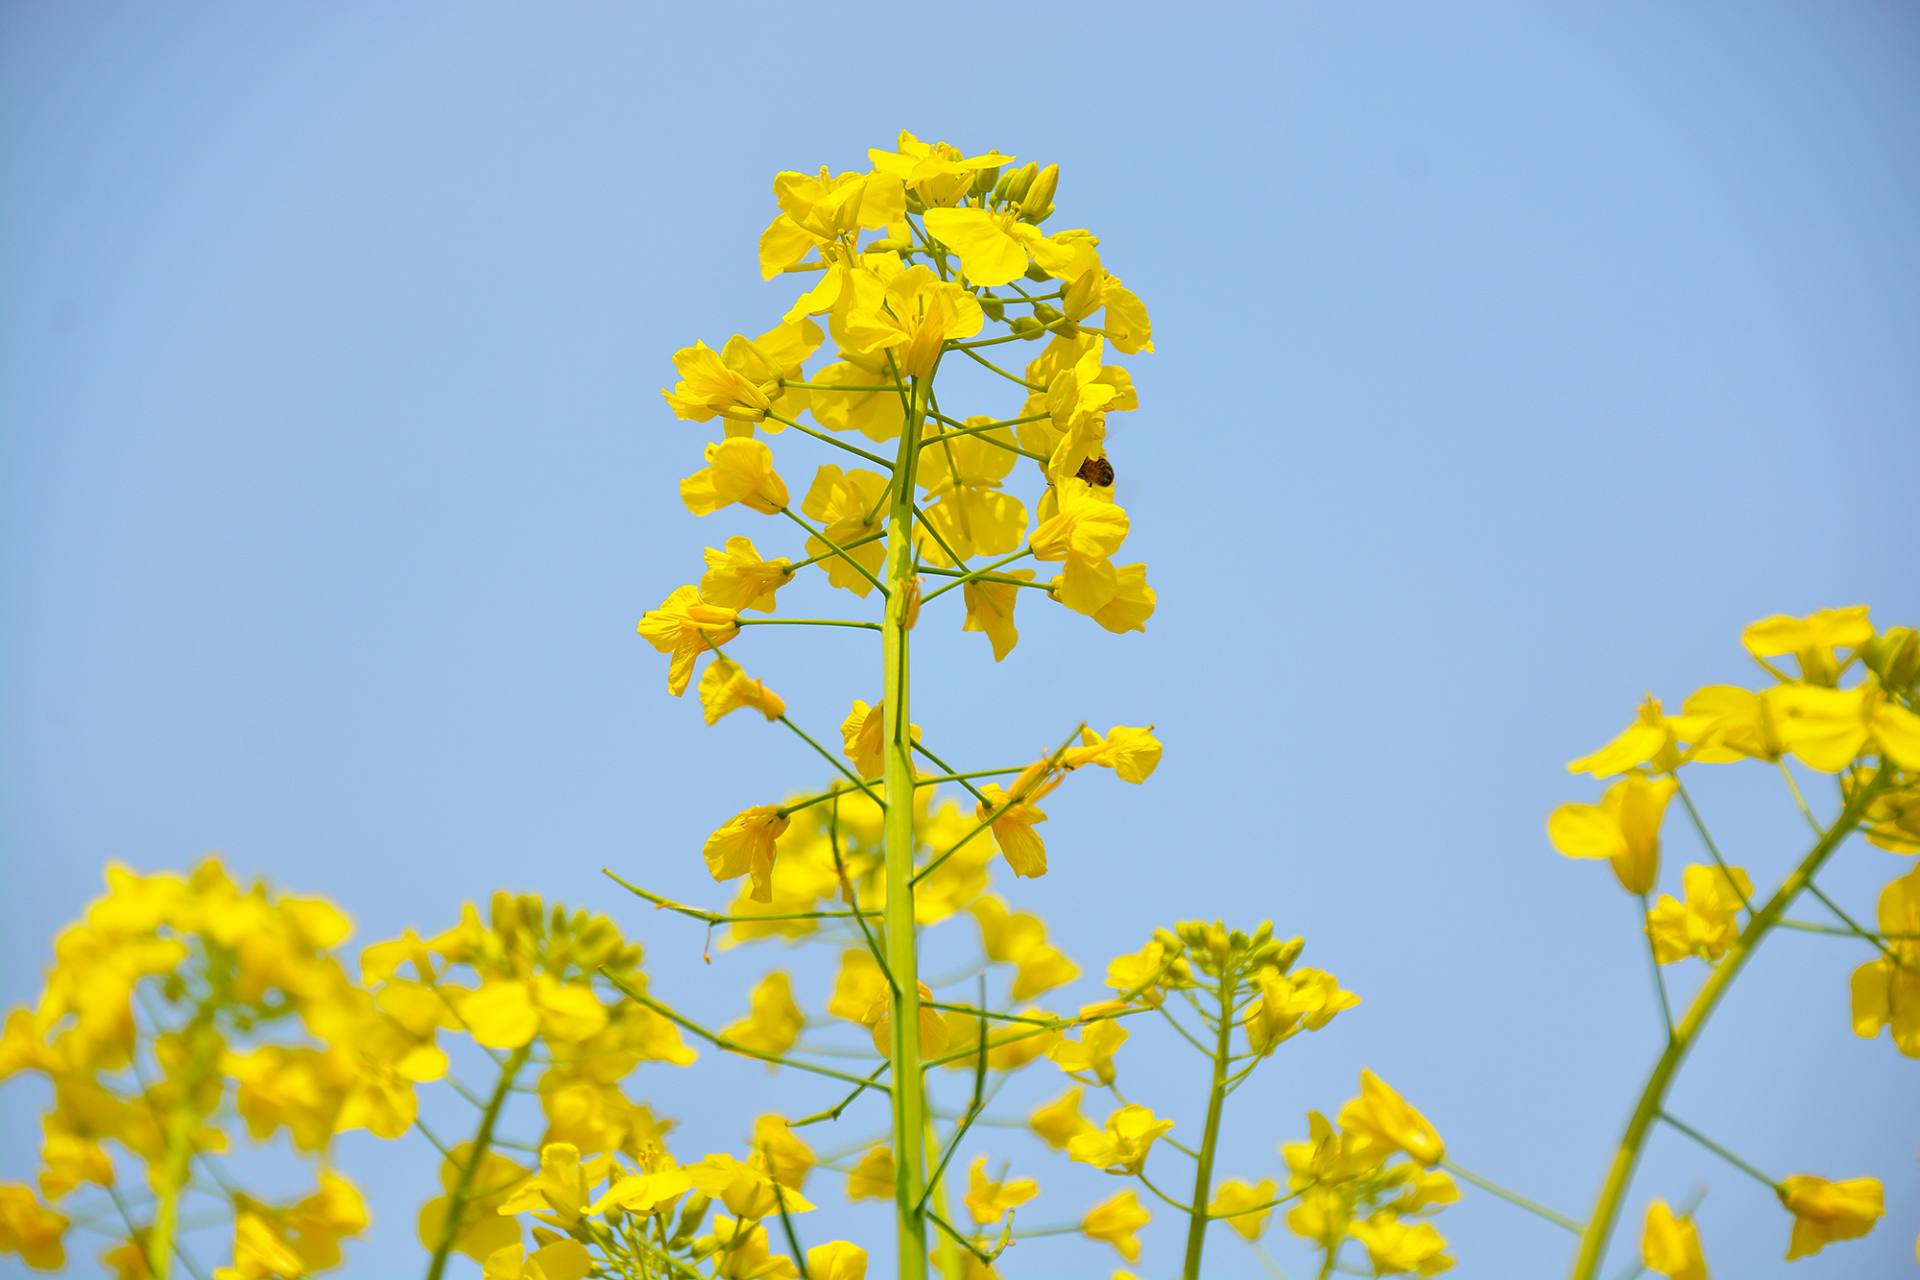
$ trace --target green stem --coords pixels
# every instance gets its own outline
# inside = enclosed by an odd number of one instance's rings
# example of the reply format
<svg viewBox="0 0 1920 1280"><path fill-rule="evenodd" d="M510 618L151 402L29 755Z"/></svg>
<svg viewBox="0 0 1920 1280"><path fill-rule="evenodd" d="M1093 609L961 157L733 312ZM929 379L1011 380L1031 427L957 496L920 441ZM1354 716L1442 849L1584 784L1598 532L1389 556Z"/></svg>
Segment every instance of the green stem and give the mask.
<svg viewBox="0 0 1920 1280"><path fill-rule="evenodd" d="M1657 994L1663 1031L1670 1038L1675 1034L1671 1002L1652 934L1648 927L1648 920L1652 907L1650 894L1644 893L1639 896L1640 908L1637 919L1646 947L1655 989Z"/></svg>
<svg viewBox="0 0 1920 1280"><path fill-rule="evenodd" d="M1049 389L1045 386L1034 383L1000 368L968 348L957 348L961 353L994 373L1031 391L1043 392Z"/></svg>
<svg viewBox="0 0 1920 1280"><path fill-rule="evenodd" d="M1777 1193L1779 1188L1778 1181L1706 1135L1663 1110L1659 1116L1664 1122L1744 1173Z"/></svg>
<svg viewBox="0 0 1920 1280"><path fill-rule="evenodd" d="M889 1057L892 1067L892 1104L898 1273L902 1280L925 1280L928 1270L925 1145L927 1124L919 1030L920 1005L913 882L916 839L909 697L909 632L907 614L913 570L914 476L930 390L927 378L912 381L910 409L901 434L890 513L885 568L891 590L885 603L882 626L884 705L883 709L884 871L886 887L884 921L887 968L892 978Z"/></svg>
<svg viewBox="0 0 1920 1280"><path fill-rule="evenodd" d="M1752 953L1785 910L1856 825L1868 802L1881 790L1885 773L1857 791L1840 815L1765 904L1755 911L1731 948L1702 984L1646 1080L1587 1222L1571 1274L1573 1280L1593 1280L1601 1266L1607 1244L1648 1133L1659 1114L1672 1079L1722 997Z"/></svg>
<svg viewBox="0 0 1920 1280"><path fill-rule="evenodd" d="M816 430L796 421L768 412L767 417L832 446L858 456L879 466L891 468L893 464L882 457L871 452L846 443L828 434Z"/></svg>
<svg viewBox="0 0 1920 1280"><path fill-rule="evenodd" d="M456 1182L450 1193L445 1221L430 1263L426 1280L441 1280L460 1231L463 1214L471 1195L476 1174L493 1139L494 1129L516 1077L530 1055L532 1042L513 1051L501 1068L495 1089L489 1098L474 1139L460 1167Z"/></svg>
<svg viewBox="0 0 1920 1280"><path fill-rule="evenodd" d="M887 1087L873 1082L871 1075L865 1078L808 1061L762 1050L743 1044L694 1022L670 1007L641 992L604 967L600 972L616 988L628 997L723 1051L760 1060L771 1064L853 1084L859 1086L858 1093L870 1088L886 1091Z"/></svg>
<svg viewBox="0 0 1920 1280"><path fill-rule="evenodd" d="M978 569L960 573L955 580L925 595L922 602L923 606L943 594L977 579L984 574L989 574L1006 565L1031 554L1031 547L1023 547L1022 549L998 559Z"/></svg>
<svg viewBox="0 0 1920 1280"><path fill-rule="evenodd" d="M711 911L675 901L629 882L609 868L602 867L602 874L630 892L657 907L712 926L738 923L759 924L790 921L859 918L863 916L878 916L878 912L835 909L739 915Z"/></svg>
<svg viewBox="0 0 1920 1280"><path fill-rule="evenodd" d="M816 537L829 548L832 553L849 565L881 593L884 598L888 593L872 572L851 555L847 550L828 536L824 529L817 529L784 505L777 510L795 523L811 537Z"/></svg>
<svg viewBox="0 0 1920 1280"><path fill-rule="evenodd" d="M1202 1256L1212 1200L1211 1187L1219 1131L1227 1093L1228 1064L1232 1054L1233 1022L1226 1012L1233 1006L1237 973L1228 965L1222 974L1217 994L1221 1010L1215 1046L1208 1106L1198 1158L1191 1204L1194 1211L1189 1220L1183 1271L1184 1280L1200 1280Z"/></svg>
<svg viewBox="0 0 1920 1280"><path fill-rule="evenodd" d="M813 626L881 630L881 625L869 621L826 619L769 618L754 619L744 618L735 618L734 625L738 627L770 625L795 626Z"/></svg>
<svg viewBox="0 0 1920 1280"><path fill-rule="evenodd" d="M884 803L858 775L850 769L842 759L827 750L818 742L784 714L778 717L779 722L787 727L846 778L856 788L870 799L884 807Z"/></svg>
<svg viewBox="0 0 1920 1280"><path fill-rule="evenodd" d="M854 548L885 538L887 532L883 528L850 540L826 552L811 556L787 565L789 577L799 569L827 559L842 555Z"/></svg>
<svg viewBox="0 0 1920 1280"><path fill-rule="evenodd" d="M223 948L215 956L209 978L210 990L181 1034L190 1049L180 1077L180 1087L165 1122L166 1148L156 1192L155 1212L144 1246L154 1280L170 1280L173 1261L180 1248L175 1238L179 1228L179 1201L189 1182L194 1152L194 1134L200 1123L193 1106L202 1082L214 1067L214 1054L219 1044L213 1026L216 1008L224 1001L231 978L231 962Z"/></svg>
<svg viewBox="0 0 1920 1280"><path fill-rule="evenodd" d="M1442 1160L1441 1167L1454 1176L1479 1188L1511 1204L1577 1235L1583 1229L1578 1222L1504 1186L1462 1167L1452 1161Z"/></svg>

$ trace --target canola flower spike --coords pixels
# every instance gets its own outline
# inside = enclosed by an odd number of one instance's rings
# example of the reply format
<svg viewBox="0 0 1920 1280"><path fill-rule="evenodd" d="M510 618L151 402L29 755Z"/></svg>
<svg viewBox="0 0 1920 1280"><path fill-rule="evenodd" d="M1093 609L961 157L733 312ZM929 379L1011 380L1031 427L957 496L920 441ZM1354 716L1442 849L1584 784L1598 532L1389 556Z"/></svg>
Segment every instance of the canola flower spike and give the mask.
<svg viewBox="0 0 1920 1280"><path fill-rule="evenodd" d="M1870 1038L1891 1023L1897 1050L1914 1057L1920 1036L1901 1004L1920 992L1908 968L1916 920L1905 878L1882 891L1880 930L1868 931L1814 882L1814 877L1856 830L1883 847L1902 852L1905 799L1920 761L1920 635L1902 626L1878 632L1864 606L1761 619L1744 630L1741 644L1775 683L1758 691L1712 684L1687 696L1677 717L1649 697L1626 732L1569 768L1616 780L1598 805L1564 804L1549 820L1549 837L1563 855L1610 858L1623 886L1649 903L1645 926L1656 967L1695 956L1711 965L1706 979L1668 1033L1668 1042L1644 1084L1581 1239L1573 1280L1594 1280L1652 1122L1662 1118L1770 1186L1767 1176L1665 1113L1662 1105L1688 1050L1755 948L1776 925L1855 938L1878 948L1881 956L1855 970L1849 993L1855 1033ZM1694 765L1724 765L1753 760L1779 772L1815 839L1797 866L1760 902L1744 869L1727 864L1678 774ZM1803 1175L1776 1188L1795 1220L1789 1259L1866 1233L1876 1221L1880 1184L1869 1177L1838 1185ZM1714 864L1688 866L1682 874L1684 897L1650 899L1659 882L1660 821L1667 799L1677 793ZM1702 1273L1706 1266L1690 1221L1656 1202L1642 1236L1646 1265L1667 1275ZM1808 804L1788 760L1840 779L1841 810L1824 823ZM1784 914L1803 891L1831 909L1845 928L1809 925Z"/></svg>
<svg viewBox="0 0 1920 1280"><path fill-rule="evenodd" d="M720 424L705 466L681 485L686 507L701 515L732 504L786 517L804 532L804 559L767 553L742 537L707 555L707 574L643 619L642 634L669 659L669 690L684 691L703 652L715 653L699 687L708 722L749 707L786 724L819 755L829 755L773 692L717 650L750 625L827 625L879 630L883 657L879 697L853 704L833 766L872 804L878 828L870 837L841 832L838 813L856 797L838 786L816 796L747 809L716 829L702 851L715 879L746 879L751 889L728 916L729 942L755 936L801 937L830 914L817 908L827 895L847 901L872 963L844 961L829 1008L868 1027L894 1070L892 1160L901 1274L925 1273L929 1224L981 1261L990 1257L951 1227L938 1168L929 1178L925 1097L910 1081L926 1066L973 1061L979 1073L1017 1068L1055 1047L1050 1015L1032 1014L1030 1031L990 1042L983 1028L1002 1011L959 1009L921 989L915 931L961 911L986 889L986 852L970 846L983 831L1020 876L1046 870L1035 803L1069 770L1097 764L1134 783L1154 772L1161 748L1148 730L1121 729L1069 743L1007 784L976 782L1004 771L940 768L978 802L971 828L921 817L913 759L919 730L908 722L910 637L924 606L954 587L965 591L961 629L983 632L996 662L1017 645L1012 597L1033 586L1114 633L1142 629L1155 607L1143 566L1111 564L1130 519L1115 502L1107 414L1137 407L1131 379L1103 355L1151 350L1149 321L1137 297L1106 271L1091 231L1041 231L1059 195L1060 170L901 134L891 148L873 148L868 171L781 172L773 182L777 211L757 246L764 280L802 271L807 284L777 325L755 340L737 336L717 352L697 342L674 357L679 380L664 396L677 418ZM1000 372L974 348L1045 338L1045 349L1015 381L1025 404L954 418L942 412L933 382L952 352ZM880 621L778 617L776 593L810 566L861 601L877 596ZM814 442L856 455L875 469L820 463L795 512L766 434L788 448ZM1009 958L1016 1002L1078 973L1054 948L1022 943ZM1011 562L1030 555L1060 564L1061 581L1044 585ZM1034 500L1013 491L1023 458L1041 487ZM848 433L891 448L892 458L846 443ZM829 814L823 858L811 814ZM881 927L869 928L860 900L877 903ZM922 832L939 837L933 853L921 856ZM951 580L924 592L921 573Z"/></svg>

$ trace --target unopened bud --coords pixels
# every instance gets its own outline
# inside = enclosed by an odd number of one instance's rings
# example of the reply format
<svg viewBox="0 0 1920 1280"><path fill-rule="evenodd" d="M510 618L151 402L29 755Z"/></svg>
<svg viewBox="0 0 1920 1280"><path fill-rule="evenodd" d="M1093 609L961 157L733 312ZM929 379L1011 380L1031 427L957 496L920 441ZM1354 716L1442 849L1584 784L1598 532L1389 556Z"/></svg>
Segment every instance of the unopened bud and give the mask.
<svg viewBox="0 0 1920 1280"><path fill-rule="evenodd" d="M1001 298L987 296L979 299L983 311L988 318L996 322L1004 322L1005 304Z"/></svg>
<svg viewBox="0 0 1920 1280"><path fill-rule="evenodd" d="M1039 323L1030 316L1021 316L1011 322L1010 329L1015 335L1027 339L1039 338L1045 331Z"/></svg>
<svg viewBox="0 0 1920 1280"><path fill-rule="evenodd" d="M975 196L982 196L993 191L1002 169L998 166L991 168L976 170L971 187L971 194Z"/></svg>
<svg viewBox="0 0 1920 1280"><path fill-rule="evenodd" d="M1058 185L1059 169L1057 164L1049 164L1037 174L1022 197L1021 217L1037 223L1041 221L1052 212L1052 204Z"/></svg>
<svg viewBox="0 0 1920 1280"><path fill-rule="evenodd" d="M1862 657L1867 667L1878 677L1883 689L1903 689L1920 679L1920 633L1911 627L1897 626L1876 636L1862 647Z"/></svg>
<svg viewBox="0 0 1920 1280"><path fill-rule="evenodd" d="M1029 265L1025 275L1027 279L1036 283L1048 283L1052 278L1038 264Z"/></svg>
<svg viewBox="0 0 1920 1280"><path fill-rule="evenodd" d="M1004 184L1003 196L1006 201L1016 203L1023 201L1031 187L1038 173L1038 166L1030 162L1009 174Z"/></svg>
<svg viewBox="0 0 1920 1280"><path fill-rule="evenodd" d="M711 1198L695 1193L684 1202L679 1221L669 1243L671 1249L685 1248L698 1233L711 1204Z"/></svg>

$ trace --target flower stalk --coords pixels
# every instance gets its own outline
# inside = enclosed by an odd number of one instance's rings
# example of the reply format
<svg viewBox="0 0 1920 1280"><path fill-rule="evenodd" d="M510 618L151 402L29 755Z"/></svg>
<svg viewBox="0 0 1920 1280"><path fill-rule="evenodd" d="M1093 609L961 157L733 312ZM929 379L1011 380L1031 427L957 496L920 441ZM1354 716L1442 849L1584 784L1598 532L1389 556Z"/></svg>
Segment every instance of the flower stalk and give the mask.
<svg viewBox="0 0 1920 1280"><path fill-rule="evenodd" d="M1659 1119L1671 1082L1710 1016L1755 949L1859 821L1884 780L1884 775L1855 791L1841 813L1765 904L1757 908L1726 955L1716 964L1683 1015L1644 1084L1582 1234L1571 1275L1572 1280L1593 1280L1604 1260L1606 1246L1649 1133Z"/></svg>
<svg viewBox="0 0 1920 1280"><path fill-rule="evenodd" d="M1219 1011L1208 1105L1197 1163L1183 1266L1183 1280L1199 1280L1212 1199L1212 1181L1218 1137L1229 1087L1229 1067L1232 1056L1232 1034L1234 1023L1231 1014L1238 983L1238 971L1229 964L1223 968L1217 992Z"/></svg>
<svg viewBox="0 0 1920 1280"><path fill-rule="evenodd" d="M928 1262L925 1210L925 1139L927 1124L921 1056L917 942L913 891L915 840L909 653L913 573L914 477L928 402L928 378L913 379L910 408L901 435L890 508L885 564L887 593L882 622L883 676L886 693L883 712L884 872L886 895L883 923L891 1005L889 1055L891 1070L898 1273L903 1280L925 1280Z"/></svg>
<svg viewBox="0 0 1920 1280"><path fill-rule="evenodd" d="M493 1140L494 1131L501 1112L513 1089L516 1078L530 1057L532 1048L530 1044L513 1051L501 1065L495 1087L485 1106L473 1142L469 1147L449 1199L445 1220L427 1271L427 1280L441 1280L460 1232L461 1221L467 1204L473 1193L477 1172Z"/></svg>

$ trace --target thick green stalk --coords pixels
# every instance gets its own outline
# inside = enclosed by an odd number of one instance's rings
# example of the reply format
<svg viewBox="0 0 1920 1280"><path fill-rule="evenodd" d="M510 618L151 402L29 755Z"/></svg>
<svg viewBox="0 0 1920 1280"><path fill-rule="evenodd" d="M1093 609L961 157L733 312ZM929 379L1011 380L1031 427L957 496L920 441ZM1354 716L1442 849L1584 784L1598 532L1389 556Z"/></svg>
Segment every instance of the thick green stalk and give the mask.
<svg viewBox="0 0 1920 1280"><path fill-rule="evenodd" d="M1197 1164L1194 1187L1189 1203L1193 1211L1190 1216L1183 1271L1183 1280L1200 1280L1201 1264L1212 1199L1212 1178L1218 1137L1228 1089L1229 1064L1232 1054L1233 1007L1236 984L1235 971L1229 965L1222 976L1218 992L1220 1014L1214 1054L1208 1106Z"/></svg>
<svg viewBox="0 0 1920 1280"><path fill-rule="evenodd" d="M440 1280L451 1256L478 1170L493 1140L494 1129L517 1076L532 1051L530 1044L517 1050L502 1064L496 1086L486 1105L473 1141L470 1145L449 1198L446 1216L427 1274L427 1280Z"/></svg>
<svg viewBox="0 0 1920 1280"><path fill-rule="evenodd" d="M179 1202L189 1180L194 1153L194 1138L201 1121L194 1104L202 1084L214 1070L219 1041L214 1026L215 1012L226 998L231 973L231 958L222 949L209 957L209 991L182 1033L189 1050L181 1075L179 1096L174 1097L164 1125L166 1140L165 1154L156 1187L157 1199L154 1216L143 1245L154 1280L171 1280L177 1244Z"/></svg>
<svg viewBox="0 0 1920 1280"><path fill-rule="evenodd" d="M909 612L913 594L913 498L918 447L928 403L928 380L913 380L910 411L902 431L892 493L885 564L886 597L882 625L884 685L883 731L883 785L885 801L885 942L892 993L890 1051L896 1192L896 1229L900 1280L925 1280L928 1258L924 1211L926 1115L920 1041L917 941L912 888L916 842L914 819L914 779L909 707Z"/></svg>
<svg viewBox="0 0 1920 1280"><path fill-rule="evenodd" d="M1645 1083L1584 1230L1571 1275L1574 1280L1593 1280L1604 1258L1605 1249L1649 1131L1659 1117L1670 1083L1713 1010L1762 939L1855 826L1868 801L1880 790L1877 781L1858 789L1835 821L1763 907L1758 907L1727 954L1716 964L1690 1004Z"/></svg>
<svg viewBox="0 0 1920 1280"><path fill-rule="evenodd" d="M197 1125L197 1118L191 1110L190 1096L177 1099L165 1125L166 1149L158 1186L158 1198L152 1223L145 1242L147 1259L155 1280L171 1280L179 1201L189 1176L193 1133Z"/></svg>

